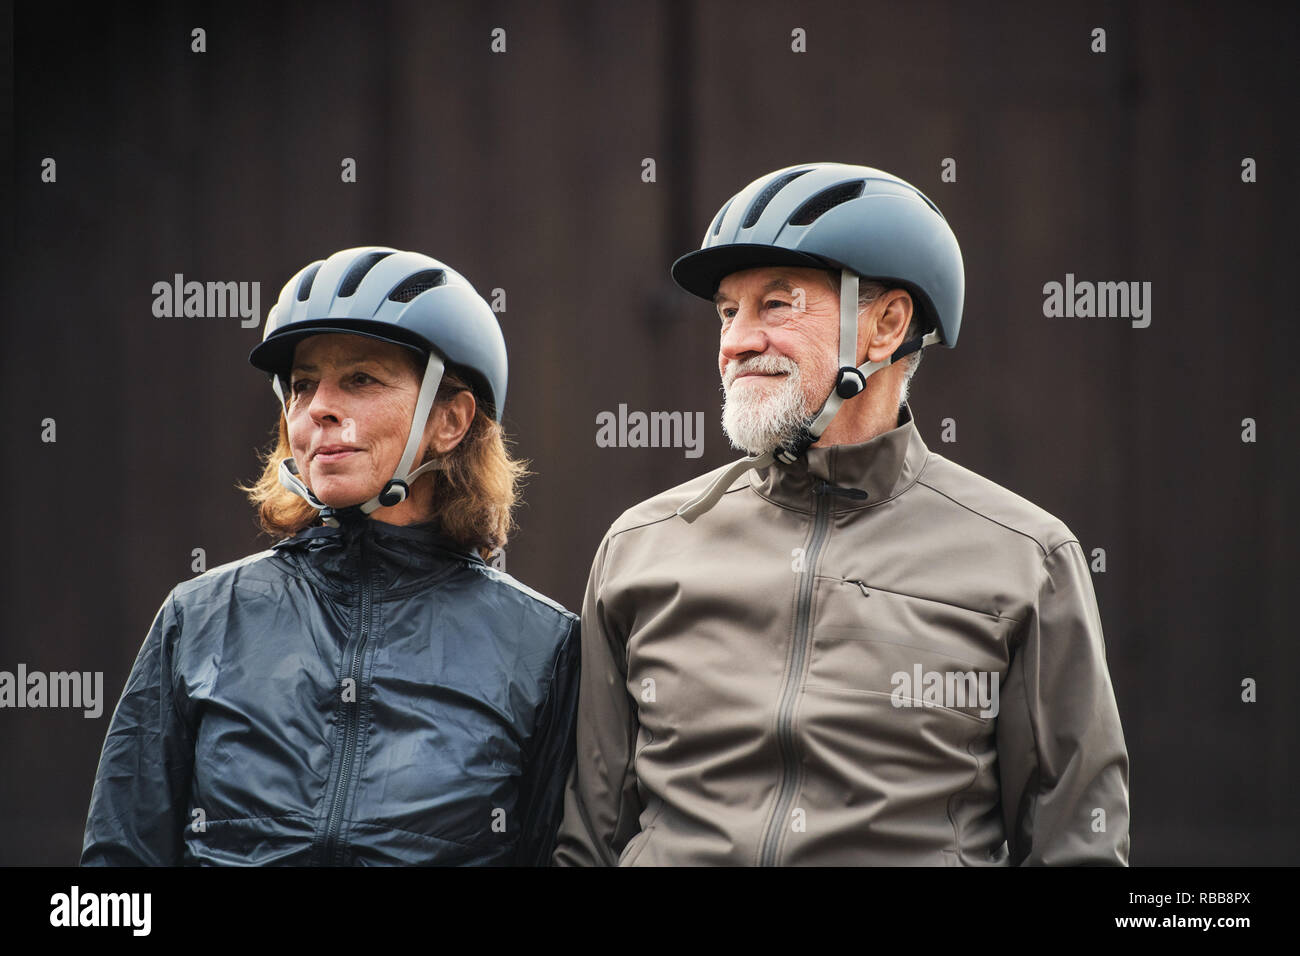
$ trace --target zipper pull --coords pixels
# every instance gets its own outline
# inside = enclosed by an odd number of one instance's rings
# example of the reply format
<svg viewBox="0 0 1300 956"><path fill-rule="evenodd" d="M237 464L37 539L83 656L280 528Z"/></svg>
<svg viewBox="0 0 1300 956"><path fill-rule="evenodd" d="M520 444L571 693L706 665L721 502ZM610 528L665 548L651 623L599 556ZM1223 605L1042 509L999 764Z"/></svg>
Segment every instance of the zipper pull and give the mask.
<svg viewBox="0 0 1300 956"><path fill-rule="evenodd" d="M868 493L861 489L842 487L833 485L823 479L820 483L814 486L814 493L821 495L828 494L832 494L860 500L866 499L869 497Z"/></svg>
<svg viewBox="0 0 1300 956"><path fill-rule="evenodd" d="M857 580L851 580L845 579L845 583L856 585L859 587L865 597L869 597L871 596L864 582Z"/></svg>

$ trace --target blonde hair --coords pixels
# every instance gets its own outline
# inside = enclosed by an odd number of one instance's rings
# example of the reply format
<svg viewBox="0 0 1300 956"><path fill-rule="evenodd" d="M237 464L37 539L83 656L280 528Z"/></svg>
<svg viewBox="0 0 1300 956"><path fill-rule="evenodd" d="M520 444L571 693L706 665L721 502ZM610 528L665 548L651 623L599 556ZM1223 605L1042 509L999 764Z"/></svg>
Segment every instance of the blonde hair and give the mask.
<svg viewBox="0 0 1300 956"><path fill-rule="evenodd" d="M425 473L416 480L433 482L432 511L420 520L436 522L442 532L464 547L476 549L486 560L494 549L503 547L515 526L513 516L523 478L528 477L527 462L511 458L502 427L477 406L472 423L461 441L444 458L443 466ZM264 533L275 538L290 537L317 523L320 512L280 484L278 475L281 461L292 456L285 413L281 409L277 435L260 457L264 471L252 485L239 485L256 508L259 526ZM464 382L449 372L444 374L436 396L438 402L468 388ZM437 457L430 451L423 461Z"/></svg>

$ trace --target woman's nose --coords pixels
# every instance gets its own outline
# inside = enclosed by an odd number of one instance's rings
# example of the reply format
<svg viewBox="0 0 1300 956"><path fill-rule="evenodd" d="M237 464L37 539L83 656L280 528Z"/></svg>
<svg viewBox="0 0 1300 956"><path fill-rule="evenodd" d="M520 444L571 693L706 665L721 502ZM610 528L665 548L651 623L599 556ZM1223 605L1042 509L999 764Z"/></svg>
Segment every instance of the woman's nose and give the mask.
<svg viewBox="0 0 1300 956"><path fill-rule="evenodd" d="M313 391L309 412L314 421L321 422L332 420L337 421L341 420L341 407L342 391L332 383L323 381L316 385Z"/></svg>

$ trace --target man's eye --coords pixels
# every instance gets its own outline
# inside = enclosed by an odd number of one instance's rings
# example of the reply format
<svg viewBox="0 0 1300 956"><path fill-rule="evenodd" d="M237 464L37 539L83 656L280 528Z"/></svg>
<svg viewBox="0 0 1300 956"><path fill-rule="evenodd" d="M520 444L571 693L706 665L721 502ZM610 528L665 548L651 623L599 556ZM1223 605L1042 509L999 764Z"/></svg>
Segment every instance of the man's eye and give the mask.
<svg viewBox="0 0 1300 956"><path fill-rule="evenodd" d="M768 300L765 305L766 308L770 309L789 308L791 304L783 300Z"/></svg>
<svg viewBox="0 0 1300 956"><path fill-rule="evenodd" d="M368 384L376 381L373 377L363 372L358 372L353 376L353 380L359 384Z"/></svg>
<svg viewBox="0 0 1300 956"><path fill-rule="evenodd" d="M734 308L725 308L718 310L723 321L733 319L737 310Z"/></svg>

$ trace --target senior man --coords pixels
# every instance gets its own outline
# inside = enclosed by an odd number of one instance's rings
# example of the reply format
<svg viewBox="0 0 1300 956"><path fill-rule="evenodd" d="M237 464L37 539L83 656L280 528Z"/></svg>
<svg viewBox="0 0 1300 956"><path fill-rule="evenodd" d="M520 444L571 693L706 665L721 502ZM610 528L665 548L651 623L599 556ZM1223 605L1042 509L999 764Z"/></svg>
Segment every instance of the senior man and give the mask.
<svg viewBox="0 0 1300 956"><path fill-rule="evenodd" d="M935 204L902 179L869 167L809 163L763 175L722 206L699 249L674 263L673 278L687 291L714 302L720 322L719 368L725 388L724 429L746 458L631 507L610 527L594 559L584 603L577 750L554 861L579 865L925 865L1128 864L1128 761L1087 562L1077 538L1061 521L1017 495L928 450L912 419L905 393L924 346L957 344L965 277L957 240Z"/></svg>

